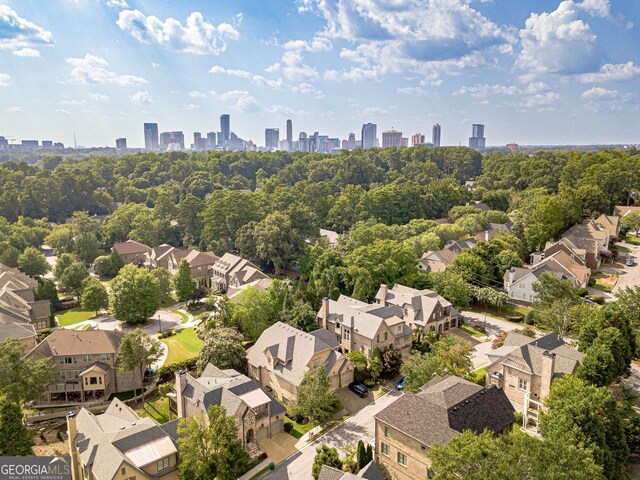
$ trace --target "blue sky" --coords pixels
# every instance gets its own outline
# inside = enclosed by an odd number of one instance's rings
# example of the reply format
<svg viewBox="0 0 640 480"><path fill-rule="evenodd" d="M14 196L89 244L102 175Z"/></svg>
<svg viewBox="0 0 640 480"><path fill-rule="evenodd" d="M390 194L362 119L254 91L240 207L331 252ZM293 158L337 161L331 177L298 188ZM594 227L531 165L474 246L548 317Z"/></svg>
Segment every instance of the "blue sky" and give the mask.
<svg viewBox="0 0 640 480"><path fill-rule="evenodd" d="M201 0L0 0L0 135L24 138L51 139L72 144L74 131L80 145L113 146L116 137L127 137L130 147L143 146L143 122L158 122L160 131L183 130L188 140L194 131L218 131L220 114L230 113L232 131L263 146L265 127L279 127L283 135L286 118L293 118L294 138L300 130L344 138L352 131L359 135L362 122L378 123L378 132L394 127L409 136L417 132L429 134L434 123L441 123L443 145L466 144L473 123L484 123L488 145L539 144L640 143L640 0L573 0Z"/></svg>

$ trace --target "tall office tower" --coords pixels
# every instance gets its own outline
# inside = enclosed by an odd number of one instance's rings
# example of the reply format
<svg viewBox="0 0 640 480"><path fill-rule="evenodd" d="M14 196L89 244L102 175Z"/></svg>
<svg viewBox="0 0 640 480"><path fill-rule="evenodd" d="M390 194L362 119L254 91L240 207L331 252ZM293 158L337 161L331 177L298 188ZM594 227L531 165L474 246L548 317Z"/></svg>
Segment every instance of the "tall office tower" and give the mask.
<svg viewBox="0 0 640 480"><path fill-rule="evenodd" d="M223 137L222 132L217 132L217 146L222 148L223 146Z"/></svg>
<svg viewBox="0 0 640 480"><path fill-rule="evenodd" d="M175 146L171 149L177 150L177 149L181 150L185 150L184 135L182 131L173 131L175 132L171 132L171 143Z"/></svg>
<svg viewBox="0 0 640 480"><path fill-rule="evenodd" d="M216 132L208 132L207 135L207 148L210 149L215 149L217 145L216 140Z"/></svg>
<svg viewBox="0 0 640 480"><path fill-rule="evenodd" d="M9 145L8 141L4 136L0 136L0 150L4 151L9 149Z"/></svg>
<svg viewBox="0 0 640 480"><path fill-rule="evenodd" d="M153 151L154 150L158 150L159 145L158 138L158 123L144 123L144 131L145 149Z"/></svg>
<svg viewBox="0 0 640 480"><path fill-rule="evenodd" d="M485 144L486 140L484 136L484 124L473 124L472 129L472 137L469 138L469 148L485 148Z"/></svg>
<svg viewBox="0 0 640 480"><path fill-rule="evenodd" d="M342 148L347 150L351 150L355 149L357 145L356 144L355 133L350 133L347 140L343 140L342 143Z"/></svg>
<svg viewBox="0 0 640 480"><path fill-rule="evenodd" d="M126 138L119 138L117 139L116 140L116 149L121 150L127 149L127 142Z"/></svg>
<svg viewBox="0 0 640 480"><path fill-rule="evenodd" d="M202 139L202 135L201 132L194 132L194 145L198 145L199 141L200 140Z"/></svg>
<svg viewBox="0 0 640 480"><path fill-rule="evenodd" d="M298 150L306 152L309 152L309 142L308 137L306 132L300 132L299 136L298 145Z"/></svg>
<svg viewBox="0 0 640 480"><path fill-rule="evenodd" d="M425 135L424 135L420 133L415 133L411 138L411 142L412 146L420 145L425 144Z"/></svg>
<svg viewBox="0 0 640 480"><path fill-rule="evenodd" d="M286 140L280 140L279 143L279 150L284 151L292 151L292 147L290 143L285 139Z"/></svg>
<svg viewBox="0 0 640 480"><path fill-rule="evenodd" d="M435 147L439 147L441 144L441 128L440 124L434 124L432 130L432 142L434 146Z"/></svg>
<svg viewBox="0 0 640 480"><path fill-rule="evenodd" d="M53 148L53 141L49 140L42 140L41 144L43 149L49 149Z"/></svg>
<svg viewBox="0 0 640 480"><path fill-rule="evenodd" d="M39 146L39 141L37 140L22 140L21 143L24 149L31 150L37 149Z"/></svg>
<svg viewBox="0 0 640 480"><path fill-rule="evenodd" d="M220 116L220 120L222 136L222 146L225 147L229 144L231 130L230 129L230 114L224 114Z"/></svg>
<svg viewBox="0 0 640 480"><path fill-rule="evenodd" d="M382 148L395 147L402 147L402 133L395 130L390 130L382 133Z"/></svg>
<svg viewBox="0 0 640 480"><path fill-rule="evenodd" d="M288 119L286 123L286 139L289 145L290 148L293 142L292 119Z"/></svg>
<svg viewBox="0 0 640 480"><path fill-rule="evenodd" d="M266 128L265 131L265 147L268 149L272 149L274 150L278 148L279 138L279 128Z"/></svg>
<svg viewBox="0 0 640 480"><path fill-rule="evenodd" d="M171 142L171 132L162 132L160 135L160 146L159 144L160 150L165 151L167 150L167 148Z"/></svg>
<svg viewBox="0 0 640 480"><path fill-rule="evenodd" d="M377 124L368 123L363 125L361 135L361 144L362 148L373 148L377 146Z"/></svg>

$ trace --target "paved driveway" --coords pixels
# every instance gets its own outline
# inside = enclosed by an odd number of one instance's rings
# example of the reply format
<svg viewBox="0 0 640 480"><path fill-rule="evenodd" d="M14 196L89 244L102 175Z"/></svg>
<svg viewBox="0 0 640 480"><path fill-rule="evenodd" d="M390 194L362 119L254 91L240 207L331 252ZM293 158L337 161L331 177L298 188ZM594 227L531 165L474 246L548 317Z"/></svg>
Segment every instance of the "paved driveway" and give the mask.
<svg viewBox="0 0 640 480"><path fill-rule="evenodd" d="M284 460L296 451L295 445L299 440L284 431L279 431L270 438L264 438L258 442L260 449L267 454L270 460L277 464Z"/></svg>
<svg viewBox="0 0 640 480"><path fill-rule="evenodd" d="M397 391L393 391L379 399L342 423L332 430L309 444L273 470L266 473L261 479L266 480L290 480L309 479L311 475L311 470L316 449L323 443L340 449L359 440L367 442L374 436L374 416L400 397L402 393Z"/></svg>
<svg viewBox="0 0 640 480"><path fill-rule="evenodd" d="M621 271L619 271L620 275L617 282L612 291L614 294L618 291L627 287L631 287L632 288L640 286L640 246L636 246L626 243L620 245L622 245L632 250L633 251L629 254L634 257L635 263L633 267L626 267Z"/></svg>
<svg viewBox="0 0 640 480"><path fill-rule="evenodd" d="M365 407L372 404L374 401L374 393L370 391L369 396L362 398L351 391L346 387L344 387L336 392L340 399L342 406L348 413L352 415L363 409Z"/></svg>

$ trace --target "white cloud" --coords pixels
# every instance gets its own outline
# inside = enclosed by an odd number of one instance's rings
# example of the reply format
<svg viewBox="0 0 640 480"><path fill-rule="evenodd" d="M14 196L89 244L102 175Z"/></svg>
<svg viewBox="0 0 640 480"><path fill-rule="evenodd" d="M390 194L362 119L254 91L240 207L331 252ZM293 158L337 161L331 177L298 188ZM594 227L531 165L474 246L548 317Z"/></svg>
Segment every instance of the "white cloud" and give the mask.
<svg viewBox="0 0 640 480"><path fill-rule="evenodd" d="M56 111L55 112L59 114L69 115L72 113L68 111L63 109L56 109Z"/></svg>
<svg viewBox="0 0 640 480"><path fill-rule="evenodd" d="M605 18L610 18L610 5L608 0L584 0L576 5L581 9L594 16L597 16Z"/></svg>
<svg viewBox="0 0 640 480"><path fill-rule="evenodd" d="M23 48L21 49L12 51L13 55L21 57L34 58L40 57L40 53L38 50L31 48Z"/></svg>
<svg viewBox="0 0 640 480"><path fill-rule="evenodd" d="M232 108L235 110L242 112L256 112L262 109L260 102L246 91L240 90L233 90L220 93L214 91L210 92L212 97L220 101L233 103Z"/></svg>
<svg viewBox="0 0 640 480"><path fill-rule="evenodd" d="M518 87L514 86L508 86L497 84L492 85L486 84L478 84L470 86L463 86L453 95L469 95L473 97L483 97L501 95L511 96L522 93Z"/></svg>
<svg viewBox="0 0 640 480"><path fill-rule="evenodd" d="M103 103L107 103L111 100L109 96L104 94L98 93L90 93L88 96L90 100L97 102Z"/></svg>
<svg viewBox="0 0 640 480"><path fill-rule="evenodd" d="M158 63L156 63L152 62L151 65L153 69L156 69L160 67L161 65Z"/></svg>
<svg viewBox="0 0 640 480"><path fill-rule="evenodd" d="M86 104L86 101L82 100L63 100L59 103L62 105L77 106L81 105Z"/></svg>
<svg viewBox="0 0 640 480"><path fill-rule="evenodd" d="M17 113L22 112L22 108L18 106L11 106L6 109L6 112L11 113Z"/></svg>
<svg viewBox="0 0 640 480"><path fill-rule="evenodd" d="M8 74L4 73L0 73L0 87L8 87L11 83L11 76Z"/></svg>
<svg viewBox="0 0 640 480"><path fill-rule="evenodd" d="M206 21L201 12L194 12L190 14L184 26L180 21L170 17L163 21L154 16L146 16L138 10L124 10L119 13L118 25L122 30L129 31L133 37L141 42L149 44L155 43L176 50L196 55L219 54L226 50L226 39L237 40L240 34L234 25L223 23L215 25Z"/></svg>
<svg viewBox="0 0 640 480"><path fill-rule="evenodd" d="M286 50L283 55L281 62L278 62L268 67L265 71L269 73L281 72L287 80L294 81L305 81L318 79L320 76L316 68L306 64L304 64L301 52L296 50Z"/></svg>
<svg viewBox="0 0 640 480"><path fill-rule="evenodd" d="M560 94L553 92L549 92L542 94L536 94L522 99L518 106L521 108L528 108L545 106L554 104L558 102L560 98Z"/></svg>
<svg viewBox="0 0 640 480"><path fill-rule="evenodd" d="M223 67L218 65L214 65L209 71L209 73L216 74L225 74L231 76L236 76L242 78L250 78L251 74L248 71L236 69L226 69Z"/></svg>
<svg viewBox="0 0 640 480"><path fill-rule="evenodd" d="M600 87L593 87L585 91L580 95L584 99L607 99L616 98L618 95L618 90L613 90L607 89Z"/></svg>
<svg viewBox="0 0 640 480"><path fill-rule="evenodd" d="M194 91L189 92L188 96L191 98L206 98L207 96L207 94L199 91L194 90Z"/></svg>
<svg viewBox="0 0 640 480"><path fill-rule="evenodd" d="M286 50L294 50L312 52L323 52L330 51L332 47L332 44L330 40L324 36L316 35L311 41L299 40L294 40L286 42L283 46Z"/></svg>
<svg viewBox="0 0 640 480"><path fill-rule="evenodd" d="M284 83L282 78L272 79L268 79L260 75L254 75L252 78L252 82L257 85L266 86L270 87L274 89L279 90L283 88Z"/></svg>
<svg viewBox="0 0 640 480"><path fill-rule="evenodd" d="M138 91L130 96L130 100L137 105L148 105L153 103L153 99L149 92L145 91Z"/></svg>
<svg viewBox="0 0 640 480"><path fill-rule="evenodd" d="M580 76L580 81L584 83L591 83L613 81L619 81L621 82L633 79L640 76L640 66L636 66L631 60L629 62L621 64L606 64L602 66L598 72L585 74Z"/></svg>
<svg viewBox="0 0 640 480"><path fill-rule="evenodd" d="M298 84L291 87L292 91L299 93L313 95L316 99L320 99L325 98L325 94L320 90L308 83L304 82L299 84Z"/></svg>
<svg viewBox="0 0 640 480"><path fill-rule="evenodd" d="M109 65L107 61L100 57L87 53L84 57L78 58L67 58L66 61L73 67L71 73L71 78L73 82L84 84L113 84L122 86L146 84L147 80L143 78L131 75L119 75L111 71L107 68Z"/></svg>
<svg viewBox="0 0 640 480"><path fill-rule="evenodd" d="M427 96L428 92L422 87L402 87L396 89L397 93L410 95L413 96Z"/></svg>
<svg viewBox="0 0 640 480"><path fill-rule="evenodd" d="M107 5L111 7L120 8L128 8L129 6L125 0L107 0Z"/></svg>
<svg viewBox="0 0 640 480"><path fill-rule="evenodd" d="M0 50L19 50L30 47L42 45L48 45L53 43L53 37L52 33L35 24L21 17L11 8L7 5L0 5Z"/></svg>
<svg viewBox="0 0 640 480"><path fill-rule="evenodd" d="M539 14L534 13L526 20L525 28L520 30L521 50L516 62L517 66L526 71L540 73L577 74L595 71L601 64L603 57L597 43L597 38L588 24L578 18L578 7L573 0L565 0L560 3L555 11L550 13L544 12Z"/></svg>

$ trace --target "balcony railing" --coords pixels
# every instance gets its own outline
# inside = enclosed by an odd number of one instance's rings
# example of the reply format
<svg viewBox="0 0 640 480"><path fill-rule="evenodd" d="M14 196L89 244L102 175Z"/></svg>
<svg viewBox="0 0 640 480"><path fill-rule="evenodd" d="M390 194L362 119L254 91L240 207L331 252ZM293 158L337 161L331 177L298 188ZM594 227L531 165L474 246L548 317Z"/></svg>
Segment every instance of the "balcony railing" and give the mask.
<svg viewBox="0 0 640 480"><path fill-rule="evenodd" d="M48 392L53 393L77 392L82 391L82 384L79 382L70 382L66 383L57 383L49 384L48 388Z"/></svg>

